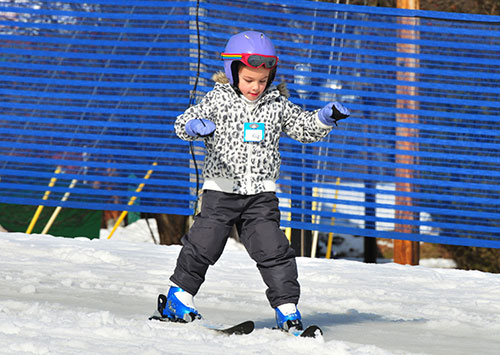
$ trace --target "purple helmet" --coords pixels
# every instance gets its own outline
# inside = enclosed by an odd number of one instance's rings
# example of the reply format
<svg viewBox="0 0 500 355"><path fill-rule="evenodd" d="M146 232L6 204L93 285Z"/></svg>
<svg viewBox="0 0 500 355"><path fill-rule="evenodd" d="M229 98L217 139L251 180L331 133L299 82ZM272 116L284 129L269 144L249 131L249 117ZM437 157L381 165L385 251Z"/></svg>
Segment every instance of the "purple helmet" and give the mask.
<svg viewBox="0 0 500 355"><path fill-rule="evenodd" d="M251 54L258 54L266 56L276 56L276 52L273 44L269 38L263 33L255 31L245 31L232 36L228 41L225 48L225 53L240 54L246 53ZM224 67L225 73L231 85L237 86L238 82L237 70L237 66L232 64L240 60L238 59L228 59L224 59ZM271 69L268 85L270 85L274 79L276 72L276 67Z"/></svg>

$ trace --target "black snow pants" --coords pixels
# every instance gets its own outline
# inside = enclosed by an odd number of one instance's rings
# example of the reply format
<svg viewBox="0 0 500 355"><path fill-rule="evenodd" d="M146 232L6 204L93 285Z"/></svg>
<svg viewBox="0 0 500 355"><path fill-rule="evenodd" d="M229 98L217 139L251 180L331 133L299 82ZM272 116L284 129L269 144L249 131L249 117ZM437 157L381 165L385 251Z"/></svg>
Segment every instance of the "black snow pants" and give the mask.
<svg viewBox="0 0 500 355"><path fill-rule="evenodd" d="M295 254L283 232L280 228L280 212L278 206L278 199L274 192L266 192L254 195L241 195L209 190L204 190L201 211L196 217L193 224L189 231L182 239L183 246L178 257L176 268L170 280L193 295L197 293L205 278L209 265L214 265L221 255L231 231L235 224L241 241L251 257L256 263L263 279L268 288L266 294L271 306L275 308L286 303L298 303L300 292Z"/></svg>

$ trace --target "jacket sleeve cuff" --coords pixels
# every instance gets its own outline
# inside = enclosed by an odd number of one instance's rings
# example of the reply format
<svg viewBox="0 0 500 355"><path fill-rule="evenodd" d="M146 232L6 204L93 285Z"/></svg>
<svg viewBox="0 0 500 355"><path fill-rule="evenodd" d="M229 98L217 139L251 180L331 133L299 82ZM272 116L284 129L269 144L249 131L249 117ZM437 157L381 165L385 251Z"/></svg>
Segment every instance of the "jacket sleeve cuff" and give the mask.
<svg viewBox="0 0 500 355"><path fill-rule="evenodd" d="M333 125L329 125L325 124L320 120L319 115L319 110L315 115L316 121L319 127L323 129L332 129L333 127Z"/></svg>

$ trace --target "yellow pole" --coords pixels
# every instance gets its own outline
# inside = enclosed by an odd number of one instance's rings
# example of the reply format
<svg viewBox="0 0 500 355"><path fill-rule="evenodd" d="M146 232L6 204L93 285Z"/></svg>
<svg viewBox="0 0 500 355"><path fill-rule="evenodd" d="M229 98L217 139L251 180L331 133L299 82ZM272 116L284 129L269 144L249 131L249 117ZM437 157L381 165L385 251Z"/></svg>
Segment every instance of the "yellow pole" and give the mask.
<svg viewBox="0 0 500 355"><path fill-rule="evenodd" d="M51 227L56 218L60 212L62 208L61 206L58 206L54 211L51 216L49 220L45 226L42 232L42 234L46 234ZM66 192L61 200L61 202L65 202L69 197L70 195L70 191ZM68 188L71 189L75 186L78 180L77 179L73 179L70 184Z"/></svg>
<svg viewBox="0 0 500 355"><path fill-rule="evenodd" d="M115 232L118 227L121 223L128 213L128 211L123 211L116 222L112 230L107 238L108 239L110 239ZM144 181L145 180L149 179L152 174L154 169L153 168L149 170L148 171L144 177ZM129 206L133 205L137 198L137 196L132 196L128 202L128 206ZM140 183L135 191L137 193L141 192L143 188L145 185L145 183ZM153 167L157 166L157 162L153 162Z"/></svg>
<svg viewBox="0 0 500 355"><path fill-rule="evenodd" d="M316 257L317 247L319 236L319 232L317 229L313 231L313 239L311 249L311 258L315 258ZM314 212L318 210L320 211L321 209L321 203L319 203L315 200L313 200L312 205L312 211ZM313 224L319 224L320 222L320 215L318 215L312 214L312 218L311 219ZM314 198L318 197L318 189L317 187L313 187L312 193L312 197Z"/></svg>
<svg viewBox="0 0 500 355"><path fill-rule="evenodd" d="M333 232L329 232L328 237L328 241L326 254L326 258L329 259L331 254L333 241ZM332 212L335 213L337 209L337 204L335 203L332 208ZM332 217L331 222L331 226L335 226L335 217ZM336 186L338 187L340 183L340 177L338 177L336 181ZM338 189L337 187L335 194L335 200L339 199L338 198Z"/></svg>
<svg viewBox="0 0 500 355"><path fill-rule="evenodd" d="M31 234L32 231L44 207L43 205L39 205L26 231L26 234ZM57 177L52 177L48 185L49 188L52 188L55 184L57 180ZM46 191L45 191L44 195L42 198L43 201L47 200L51 192L50 189ZM55 174L59 174L61 172L61 168L59 167L58 166L54 172Z"/></svg>
<svg viewBox="0 0 500 355"><path fill-rule="evenodd" d="M291 227L287 227L286 229L285 227L285 235L288 240L289 243L291 243L291 231L292 231ZM287 218L288 221L291 221L291 212L289 212ZM290 198L290 209L292 206L292 201Z"/></svg>
<svg viewBox="0 0 500 355"><path fill-rule="evenodd" d="M287 227L286 229L285 227L285 235L288 240L289 243L291 243L291 227Z"/></svg>

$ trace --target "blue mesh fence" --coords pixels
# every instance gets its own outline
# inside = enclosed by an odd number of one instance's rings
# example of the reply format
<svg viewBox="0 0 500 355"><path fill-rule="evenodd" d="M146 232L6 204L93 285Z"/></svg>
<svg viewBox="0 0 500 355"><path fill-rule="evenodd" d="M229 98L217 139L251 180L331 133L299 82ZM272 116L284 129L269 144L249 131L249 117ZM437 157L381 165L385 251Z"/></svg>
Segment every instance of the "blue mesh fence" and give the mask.
<svg viewBox="0 0 500 355"><path fill-rule="evenodd" d="M287 82L292 101L312 111L335 99L342 102L354 113L321 142L304 146L284 136L280 142L283 161L279 186L283 226L343 234L500 248L500 138L498 118L500 111L500 17L342 5L308 1L199 1L164 1L73 0L57 1L2 1L0 5L0 202L21 204L182 214L192 214L196 195L196 175L188 144L175 137L173 126L174 118L213 87L212 74L222 68L220 55L229 36L243 30L260 30L272 37L281 59L276 82ZM203 145L195 142L198 169L202 165ZM146 183L140 194L134 191L142 183ZM132 206L127 205L134 195L138 199ZM150 179L143 178L152 169ZM68 200L60 201L69 192Z"/></svg>

